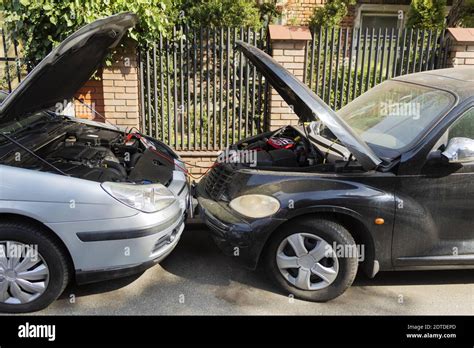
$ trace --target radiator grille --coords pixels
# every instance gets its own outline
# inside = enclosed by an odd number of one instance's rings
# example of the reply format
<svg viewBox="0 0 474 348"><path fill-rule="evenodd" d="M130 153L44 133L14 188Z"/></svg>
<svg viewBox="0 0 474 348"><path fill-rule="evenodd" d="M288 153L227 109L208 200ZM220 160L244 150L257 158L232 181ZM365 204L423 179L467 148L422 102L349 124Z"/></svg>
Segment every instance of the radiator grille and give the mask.
<svg viewBox="0 0 474 348"><path fill-rule="evenodd" d="M210 170L209 174L206 177L205 188L207 193L212 199L217 200L227 200L226 191L228 186L231 182L233 177L234 172L231 166L223 165L222 164L216 166Z"/></svg>

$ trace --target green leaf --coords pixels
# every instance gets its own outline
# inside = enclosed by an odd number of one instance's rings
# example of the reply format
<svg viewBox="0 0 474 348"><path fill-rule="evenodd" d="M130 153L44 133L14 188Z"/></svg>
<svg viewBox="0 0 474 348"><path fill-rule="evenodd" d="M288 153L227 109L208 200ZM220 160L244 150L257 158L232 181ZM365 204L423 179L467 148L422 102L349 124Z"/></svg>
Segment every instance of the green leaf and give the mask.
<svg viewBox="0 0 474 348"><path fill-rule="evenodd" d="M137 14L140 24L129 32L129 37L141 44L151 44L156 42L160 33L169 36L170 30L174 24L189 21L192 25L227 26L250 26L256 28L261 26L260 11L256 0L103 0L99 1L83 0L1 0L6 4L1 12L8 31L16 33L18 38L22 43L25 59L35 64L45 56L51 49L53 43L57 43L85 24L106 16L123 11L131 11Z"/></svg>

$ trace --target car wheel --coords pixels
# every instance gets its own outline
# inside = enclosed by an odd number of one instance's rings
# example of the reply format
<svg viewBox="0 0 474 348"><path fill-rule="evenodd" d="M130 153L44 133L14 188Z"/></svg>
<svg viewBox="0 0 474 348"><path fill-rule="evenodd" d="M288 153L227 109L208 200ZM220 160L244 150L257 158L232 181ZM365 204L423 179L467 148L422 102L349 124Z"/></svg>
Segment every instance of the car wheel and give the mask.
<svg viewBox="0 0 474 348"><path fill-rule="evenodd" d="M69 272L67 258L59 244L36 227L16 222L0 222L0 312L9 313L22 313L42 310L58 298L64 290L69 280Z"/></svg>
<svg viewBox="0 0 474 348"><path fill-rule="evenodd" d="M341 225L331 220L310 218L306 218L299 221L284 225L270 240L264 255L266 268L279 285L289 293L298 298L319 302L324 302L338 297L351 285L355 278L358 266L358 258L354 240L348 231ZM347 254L341 254L339 250L344 250Z"/></svg>

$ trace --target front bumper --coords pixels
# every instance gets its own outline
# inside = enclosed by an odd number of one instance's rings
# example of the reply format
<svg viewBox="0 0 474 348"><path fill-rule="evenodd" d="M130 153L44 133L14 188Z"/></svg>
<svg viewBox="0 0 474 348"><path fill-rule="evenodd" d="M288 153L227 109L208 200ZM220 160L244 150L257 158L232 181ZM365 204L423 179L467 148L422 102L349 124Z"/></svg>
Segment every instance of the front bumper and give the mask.
<svg viewBox="0 0 474 348"><path fill-rule="evenodd" d="M90 283L123 277L142 272L151 267L152 267L164 259L174 250L179 241L184 228L184 214L181 221L171 230L163 231L150 236L149 239L153 239L155 242L153 246L153 250L149 253L148 248L142 247L139 248L135 247L133 249L140 254L143 260L142 262L137 263L91 270L76 270L76 282L79 284L83 284ZM127 244L135 244L139 241L133 240L129 243L121 240L123 250L127 250Z"/></svg>
<svg viewBox="0 0 474 348"><path fill-rule="evenodd" d="M130 275L144 270L156 264L168 256L176 246L184 229L184 225L190 200L190 193L184 173L176 171L169 188L177 196L177 200L169 207L162 211L154 213L147 213L139 212L129 217L99 220L87 220L79 222L67 222L46 224L57 233L67 246L73 260L76 276L76 281L81 284L93 282Z"/></svg>
<svg viewBox="0 0 474 348"><path fill-rule="evenodd" d="M286 220L271 217L258 219L246 220L230 209L227 203L213 200L205 192L203 184L199 184L196 189L197 198L199 203L200 213L202 219L209 228L213 239L217 245L226 255L234 257L238 262L251 269L255 269L266 242L271 233L282 223Z"/></svg>

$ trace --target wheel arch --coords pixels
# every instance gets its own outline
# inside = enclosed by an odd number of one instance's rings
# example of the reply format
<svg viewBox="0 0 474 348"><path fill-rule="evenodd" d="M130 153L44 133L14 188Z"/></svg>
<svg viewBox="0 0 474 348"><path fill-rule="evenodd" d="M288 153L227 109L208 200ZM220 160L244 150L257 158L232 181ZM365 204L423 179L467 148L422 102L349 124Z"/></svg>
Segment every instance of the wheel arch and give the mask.
<svg viewBox="0 0 474 348"><path fill-rule="evenodd" d="M53 239L66 255L71 274L74 274L74 262L70 253L66 245L62 239L52 230L42 222L32 217L25 215L14 213L10 213L0 212L0 222L4 221L15 222L22 224L27 224L36 228L49 237Z"/></svg>
<svg viewBox="0 0 474 348"><path fill-rule="evenodd" d="M345 227L353 237L356 244L359 245L364 246L364 258L360 263L361 268L369 277L373 277L378 270L374 270L374 261L376 261L375 242L368 228L360 219L360 215L346 208L332 207L322 207L319 209L314 209L311 211L305 211L295 215L277 227L267 238L260 254L258 262L260 263L261 257L269 243L270 240L276 231L285 226L293 224L296 219L313 218L327 219L338 223Z"/></svg>

